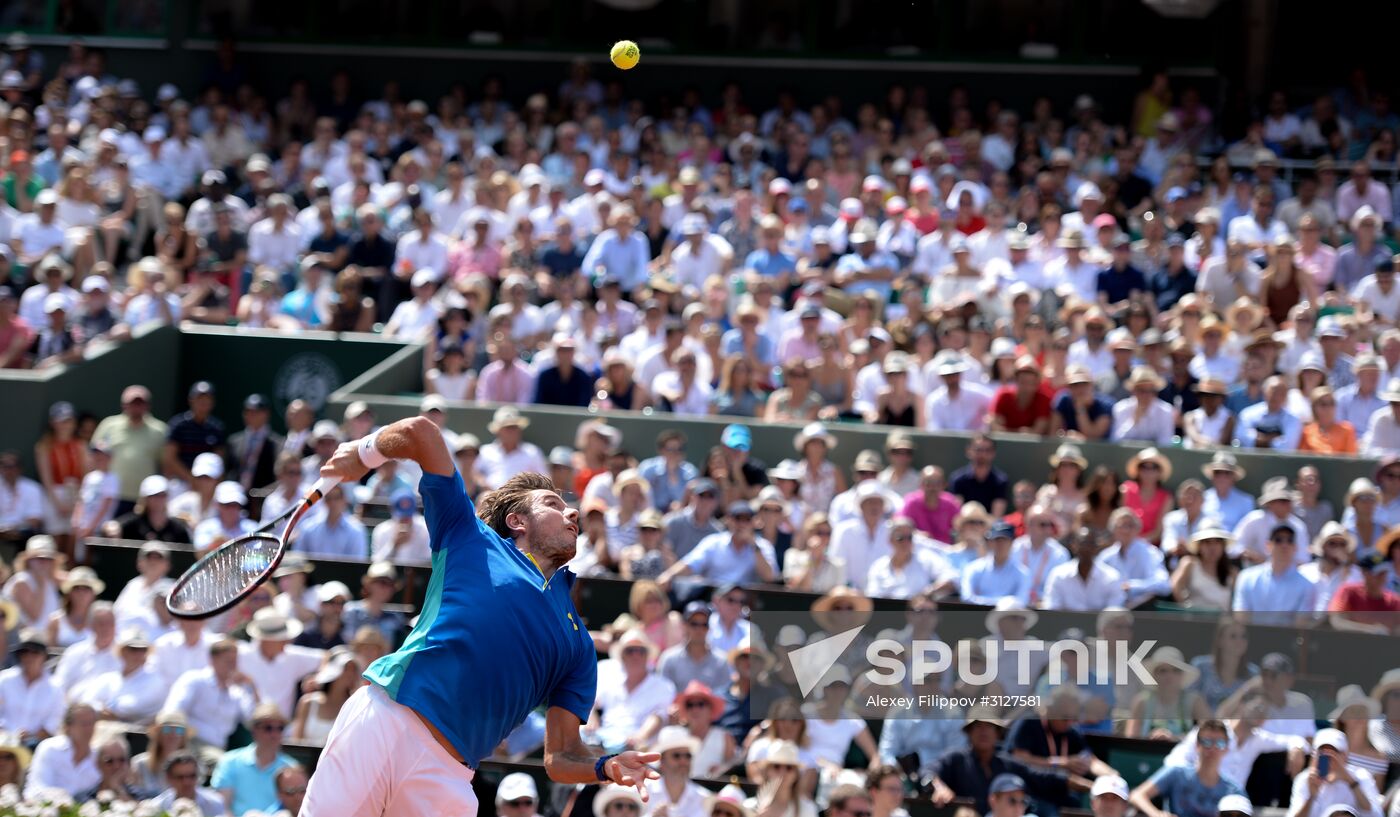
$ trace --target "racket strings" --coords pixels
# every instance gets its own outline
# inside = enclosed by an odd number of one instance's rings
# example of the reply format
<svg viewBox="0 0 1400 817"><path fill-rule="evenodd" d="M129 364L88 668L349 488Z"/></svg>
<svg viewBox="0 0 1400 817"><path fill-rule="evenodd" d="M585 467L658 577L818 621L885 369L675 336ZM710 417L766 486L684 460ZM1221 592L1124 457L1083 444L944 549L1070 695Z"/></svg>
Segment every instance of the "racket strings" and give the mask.
<svg viewBox="0 0 1400 817"><path fill-rule="evenodd" d="M213 610L230 603L264 575L274 562L279 548L278 538L267 534L254 534L228 543L207 556L182 584L174 588L169 599L169 606L174 610L193 612Z"/></svg>

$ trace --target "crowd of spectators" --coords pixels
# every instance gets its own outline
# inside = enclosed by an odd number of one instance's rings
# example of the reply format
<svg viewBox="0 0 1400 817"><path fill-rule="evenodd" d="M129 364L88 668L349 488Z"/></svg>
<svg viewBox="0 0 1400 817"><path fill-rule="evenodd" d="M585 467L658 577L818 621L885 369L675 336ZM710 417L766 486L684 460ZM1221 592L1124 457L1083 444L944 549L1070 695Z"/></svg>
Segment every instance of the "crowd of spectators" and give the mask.
<svg viewBox="0 0 1400 817"><path fill-rule="evenodd" d="M1088 803L1096 815L1250 816L1245 781L1258 754L1284 750L1293 782L1289 815L1381 817L1387 764L1400 762L1400 676L1337 690L1331 714L1297 689L1292 656L1249 653L1249 624L1370 632L1382 651L1400 626L1400 300L1392 251L1394 192L1373 171L1393 163L1395 118L1382 91L1325 94L1297 114L1277 96L1244 135L1220 133L1198 95L1156 76L1118 126L1087 96L1062 113L1046 98L1022 115L958 88L939 114L923 88L896 86L879 102L801 104L788 92L760 114L734 82L712 101L691 92L656 111L576 64L560 87L514 100L498 78L428 103L404 98L396 81L362 104L350 102L341 74L325 100L299 80L272 106L249 86L142 89L109 73L102 51L75 47L53 72L20 40L0 58L0 367L63 365L153 324L202 323L282 330L374 331L425 344L423 414L439 424L474 498L523 470L548 474L583 521L575 572L633 581L630 613L615 622L590 622L604 665L588 739L604 747L649 746L663 754L649 803L615 787L594 798L595 817L665 810L668 817L899 816L905 793L1008 817ZM279 746L322 741L364 667L402 641L416 612L394 602L402 568L429 555L413 469L399 462L332 494L304 523L275 581L210 623L174 621L163 608L176 545L206 551L286 509L338 444L379 424L365 403L331 419L294 400L276 432L264 395L223 395L201 380L169 423L150 415L150 391L132 384L106 419L55 403L27 476L17 452L0 452L0 543L13 557L2 588L10 668L0 673L0 783L158 805L193 799L202 814L297 811L307 775ZM1215 645L1189 660L1173 646L1152 654L1153 689L1113 680L1043 696L1039 705L887 721L877 738L853 712L860 681L833 669L806 705L785 698L754 714L753 684L791 685L786 655L805 633L752 634L748 593L763 585L814 593L813 616L868 615L876 598L906 600L911 635L932 634L941 601L994 607L979 658L1036 625L1037 610L1100 612L1089 639L1123 639L1136 607L1160 601L1221 615ZM1375 456L1375 480L1356 479L1339 509L1326 502L1317 468L1270 476L1257 497L1243 492L1234 447ZM680 431L631 440L604 419L610 409L732 416L718 447L694 452ZM1163 766L1133 790L1083 740L1102 731L1175 744ZM991 434L1010 430L1063 438L1043 484L1007 481ZM1100 439L1216 450L1201 475L1179 475L1156 446L1137 451L1123 474L1088 460L1078 443ZM141 541L137 574L109 604L85 542L97 535ZM570 447L539 450L517 405L596 407ZM918 463L912 431L973 431L964 462ZM458 400L499 404L486 440L450 429L445 409ZM882 449L839 453L829 423L893 426ZM798 424L791 457L769 465L749 453L774 422ZM533 784L516 777L498 789L501 813L528 817L543 804ZM366 561L361 587L310 580L318 557ZM535 752L543 719L530 718L499 749L504 758ZM734 770L760 789L707 794L690 781ZM214 416L215 399L242 400L236 434ZM1279 155L1316 159L1300 176L1280 175ZM149 749L133 758L124 735L146 731ZM951 675L926 679L927 691L952 690Z"/></svg>

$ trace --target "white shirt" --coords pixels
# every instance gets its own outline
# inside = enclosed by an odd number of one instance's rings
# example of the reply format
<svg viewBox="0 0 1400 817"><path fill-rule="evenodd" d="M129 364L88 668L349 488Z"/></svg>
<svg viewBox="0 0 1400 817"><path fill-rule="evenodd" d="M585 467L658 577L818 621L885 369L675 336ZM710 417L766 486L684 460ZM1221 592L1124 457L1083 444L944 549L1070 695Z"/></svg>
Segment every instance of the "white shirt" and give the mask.
<svg viewBox="0 0 1400 817"><path fill-rule="evenodd" d="M531 443L522 441L514 451L506 452L499 443L493 441L482 446L478 454L477 468L482 477L486 487L493 490L499 487L512 476L521 473L548 473L546 462L539 448Z"/></svg>
<svg viewBox="0 0 1400 817"><path fill-rule="evenodd" d="M892 562L892 554L877 559L868 569L864 593L870 597L908 599L930 585L950 576L953 572L950 566L939 555L928 549L914 549L910 561L901 567L895 568Z"/></svg>
<svg viewBox="0 0 1400 817"><path fill-rule="evenodd" d="M1302 814L1302 807L1309 799L1310 788L1309 783L1310 775L1307 771L1294 776L1287 817L1325 817L1335 805L1351 805L1361 817L1380 817L1382 801L1373 775L1356 766L1348 764L1348 771L1357 784L1357 791L1353 791L1347 782L1342 780L1324 781L1318 791L1312 798L1312 806L1306 814ZM1359 793L1367 801L1368 809L1357 808Z"/></svg>
<svg viewBox="0 0 1400 817"><path fill-rule="evenodd" d="M209 666L209 647L220 638L207 630L201 631L199 639L194 646L188 646L183 632L177 630L158 637L154 642L154 653L148 665L165 680L166 686L172 686L186 672L205 669Z"/></svg>
<svg viewBox="0 0 1400 817"><path fill-rule="evenodd" d="M1391 323L1395 323L1400 317L1400 285L1392 284L1389 293L1383 293L1377 283L1376 276L1372 274L1365 277L1354 287L1353 296L1356 301L1364 304L1374 313Z"/></svg>
<svg viewBox="0 0 1400 817"><path fill-rule="evenodd" d="M1138 401L1136 397L1130 396L1115 403L1112 412L1111 440L1140 440L1162 445L1170 444L1175 434L1174 415L1172 407L1161 399L1154 399L1147 412L1141 417L1137 416Z"/></svg>
<svg viewBox="0 0 1400 817"><path fill-rule="evenodd" d="M406 262L415 271L421 269L431 269L440 279L446 274L449 251L447 243L440 234L433 233L424 241L421 230L415 229L413 231L400 237L396 245L395 264L400 266Z"/></svg>
<svg viewBox="0 0 1400 817"><path fill-rule="evenodd" d="M629 691L624 680L619 677L615 683L600 685L596 697L595 707L601 711L598 732L607 743L620 743L640 730L648 718L654 715L664 719L668 710L676 695L675 685L658 673L650 672L636 688Z"/></svg>
<svg viewBox="0 0 1400 817"><path fill-rule="evenodd" d="M1071 258L1068 255L1048 261L1045 267L1046 278L1056 288L1067 285L1081 299L1089 303L1097 303L1097 277L1100 267L1081 258L1078 264L1071 263Z"/></svg>
<svg viewBox="0 0 1400 817"><path fill-rule="evenodd" d="M219 747L225 745L229 737L241 721L250 717L257 702L250 690L240 686L225 688L218 683L211 667L182 674L171 690L163 708L177 710L186 714L190 727L196 731L200 740Z"/></svg>
<svg viewBox="0 0 1400 817"><path fill-rule="evenodd" d="M239 669L253 681L257 688L260 701L271 701L279 705L285 717L290 718L294 711L296 701L300 694L299 684L303 677L317 671L324 654L323 650L287 644L282 652L270 661L265 658L256 642L239 644Z"/></svg>
<svg viewBox="0 0 1400 817"><path fill-rule="evenodd" d="M645 784L649 793L648 802L644 804L643 817L651 817L660 806L666 805L668 817L706 817L704 810L704 800L711 792L690 781L686 781L681 797L673 802L670 798L663 779L647 780Z"/></svg>
<svg viewBox="0 0 1400 817"><path fill-rule="evenodd" d="M31 327L38 329L48 325L44 304L50 292L47 286L37 285L29 288L20 295L18 313ZM64 297L66 305L65 310L70 317L78 315L82 302L82 297L76 290L62 284L56 292Z"/></svg>
<svg viewBox="0 0 1400 817"><path fill-rule="evenodd" d="M148 585L145 578L138 575L125 585L113 605L119 628L123 626L126 620L144 617L150 612L156 596L173 585L173 579L163 577Z"/></svg>
<svg viewBox="0 0 1400 817"><path fill-rule="evenodd" d="M953 257L943 231L937 231L920 238L917 244L917 254L911 265L911 272L926 278L931 278L936 272L953 263Z"/></svg>
<svg viewBox="0 0 1400 817"><path fill-rule="evenodd" d="M678 400L672 402L673 413L682 416L697 416L708 415L710 402L713 391L710 386L697 376L691 386ZM658 374L653 382L652 392L659 398L664 394L668 395L681 392L682 388L679 373L672 369Z"/></svg>
<svg viewBox="0 0 1400 817"><path fill-rule="evenodd" d="M41 789L52 788L61 789L74 796L97 786L102 778L96 763L96 747L92 747L81 762L73 763L73 742L65 735L57 735L39 743L34 752L29 769L24 791L27 798L35 798Z"/></svg>
<svg viewBox="0 0 1400 817"><path fill-rule="evenodd" d="M98 650L92 637L88 637L66 649L57 666L54 679L72 702L79 686L86 680L107 672L119 671L121 662L115 653L115 642L105 650Z"/></svg>
<svg viewBox="0 0 1400 817"><path fill-rule="evenodd" d="M1281 520L1266 508L1257 508L1244 515L1233 532L1234 541L1228 550L1228 555L1233 558L1238 558L1246 552L1251 552L1267 561L1269 533L1276 526L1286 524L1293 529L1297 546L1295 550L1295 563L1301 565L1310 561L1312 557L1308 545L1311 538L1303 521L1292 514Z"/></svg>
<svg viewBox="0 0 1400 817"><path fill-rule="evenodd" d="M397 305L391 315L390 322L394 327L393 337L404 340L416 340L425 335L436 326L440 316L439 308L434 301L420 302L415 298L404 301Z"/></svg>
<svg viewBox="0 0 1400 817"><path fill-rule="evenodd" d="M848 581L856 588L867 587L870 569L876 562L890 554L888 522L881 520L872 531L863 519L859 517L837 524L833 531L829 553L845 562Z"/></svg>
<svg viewBox="0 0 1400 817"><path fill-rule="evenodd" d="M1098 611L1109 607L1123 607L1125 599L1121 576L1112 568L1096 561L1087 581L1080 579L1077 560L1062 564L1052 569L1045 583L1044 609L1078 611Z"/></svg>
<svg viewBox="0 0 1400 817"><path fill-rule="evenodd" d="M732 259L734 253L732 245L728 241L716 234L707 234L702 240L697 251L689 240L683 241L671 253L672 275L673 281L683 287L691 287L698 291L703 290L704 281L711 276L725 273L725 259Z"/></svg>
<svg viewBox="0 0 1400 817"><path fill-rule="evenodd" d="M36 481L20 476L13 488L0 478L0 525L23 528L25 520L43 519L45 504L41 487Z"/></svg>
<svg viewBox="0 0 1400 817"><path fill-rule="evenodd" d="M120 671L103 673L80 685L72 697L76 700L88 704L98 711L109 710L123 722L140 724L149 722L158 712L165 699L167 688L165 679L146 665L127 676Z"/></svg>
<svg viewBox="0 0 1400 817"><path fill-rule="evenodd" d="M979 431L984 430L992 396L986 389L968 382L964 372L957 396L952 396L946 386L940 386L929 395L925 402L925 429L931 431ZM937 382L933 378L937 376L926 371L926 381Z"/></svg>
<svg viewBox="0 0 1400 817"><path fill-rule="evenodd" d="M1112 353L1107 343L1101 343L1098 349L1092 349L1084 338L1071 342L1067 355L1067 366L1079 365L1087 367L1092 373L1099 373L1111 370L1113 363Z"/></svg>
<svg viewBox="0 0 1400 817"><path fill-rule="evenodd" d="M120 480L114 472L103 472L94 470L84 476L79 493L79 504L83 526L93 528L113 518L115 507L120 498ZM106 500L105 512L98 514Z"/></svg>
<svg viewBox="0 0 1400 817"><path fill-rule="evenodd" d="M20 668L16 666L0 672L0 727L16 736L21 732L46 732L52 735L60 731L65 704L62 691L47 670L43 671L38 679L31 684L26 682Z"/></svg>
<svg viewBox="0 0 1400 817"><path fill-rule="evenodd" d="M48 223L42 222L37 214L31 213L20 216L16 219L11 238L12 242L18 242L21 254L28 256L38 256L48 251L63 247L65 232L63 226L59 223L56 217Z"/></svg>
<svg viewBox="0 0 1400 817"><path fill-rule="evenodd" d="M429 542L429 534L424 518L416 514L411 520L411 532L408 540L395 553L394 546L395 535L401 525L401 520L391 519L381 522L375 526L371 535L371 561L391 561L396 563L413 562L430 562L432 557Z"/></svg>
<svg viewBox="0 0 1400 817"><path fill-rule="evenodd" d="M1229 748L1221 761L1220 773L1243 787L1246 783L1260 754L1285 751L1295 748L1305 751L1310 750L1307 742L1296 736L1280 735L1255 727L1243 743L1238 743L1234 729L1228 729ZM1171 751L1162 763L1167 766L1186 768L1195 768L1197 760L1197 730L1193 728Z"/></svg>
<svg viewBox="0 0 1400 817"><path fill-rule="evenodd" d="M1272 218L1266 227L1261 227L1252 214L1248 213L1231 219L1227 229L1227 241L1242 241L1251 245L1271 245L1280 238L1288 238L1289 234L1286 226L1280 219Z"/></svg>
<svg viewBox="0 0 1400 817"><path fill-rule="evenodd" d="M279 230L273 219L268 218L255 223L249 231L247 238L249 263L257 265L267 265L279 270L289 269L297 263L298 254L303 244L302 230L291 218L285 219Z"/></svg>

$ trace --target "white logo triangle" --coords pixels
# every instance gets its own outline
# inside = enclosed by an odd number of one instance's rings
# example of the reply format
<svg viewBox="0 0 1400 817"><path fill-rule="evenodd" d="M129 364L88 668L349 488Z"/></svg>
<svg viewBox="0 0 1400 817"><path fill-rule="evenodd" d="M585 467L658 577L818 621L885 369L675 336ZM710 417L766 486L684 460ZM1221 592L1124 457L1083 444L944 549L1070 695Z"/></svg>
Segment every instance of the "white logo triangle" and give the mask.
<svg viewBox="0 0 1400 817"><path fill-rule="evenodd" d="M790 651L788 655L798 682L801 694L805 697L814 689L863 629L862 625Z"/></svg>

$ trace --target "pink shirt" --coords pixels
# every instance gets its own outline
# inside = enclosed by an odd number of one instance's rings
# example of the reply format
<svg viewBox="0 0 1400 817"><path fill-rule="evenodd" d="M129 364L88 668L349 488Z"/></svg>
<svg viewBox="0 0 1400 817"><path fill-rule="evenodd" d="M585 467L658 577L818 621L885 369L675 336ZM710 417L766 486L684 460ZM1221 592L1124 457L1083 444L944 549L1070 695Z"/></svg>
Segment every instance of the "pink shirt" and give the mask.
<svg viewBox="0 0 1400 817"><path fill-rule="evenodd" d="M1324 289L1331 284L1334 278L1334 269L1336 261L1336 250L1324 244L1320 244L1312 253L1305 253L1300 250L1295 257L1296 264L1313 276L1320 289Z"/></svg>
<svg viewBox="0 0 1400 817"><path fill-rule="evenodd" d="M449 253L448 264L449 277L460 279L478 272L492 279L498 278L502 260L502 255L500 249L489 244L478 247L469 246L466 242L462 242Z"/></svg>
<svg viewBox="0 0 1400 817"><path fill-rule="evenodd" d="M955 497L946 491L942 493L937 506L931 509L925 503L924 490L916 490L908 495L905 499L901 514L911 520L916 528L940 542L951 542L951 527L952 521L959 511L959 505Z"/></svg>
<svg viewBox="0 0 1400 817"><path fill-rule="evenodd" d="M500 361L493 361L483 368L479 377L476 397L478 401L523 404L532 403L534 396L534 378L524 364L517 360L511 362L508 367Z"/></svg>
<svg viewBox="0 0 1400 817"><path fill-rule="evenodd" d="M779 362L784 365L799 360L810 360L821 356L820 346L817 341L809 341L805 340L800 329L795 329L788 332L781 341L778 353Z"/></svg>

